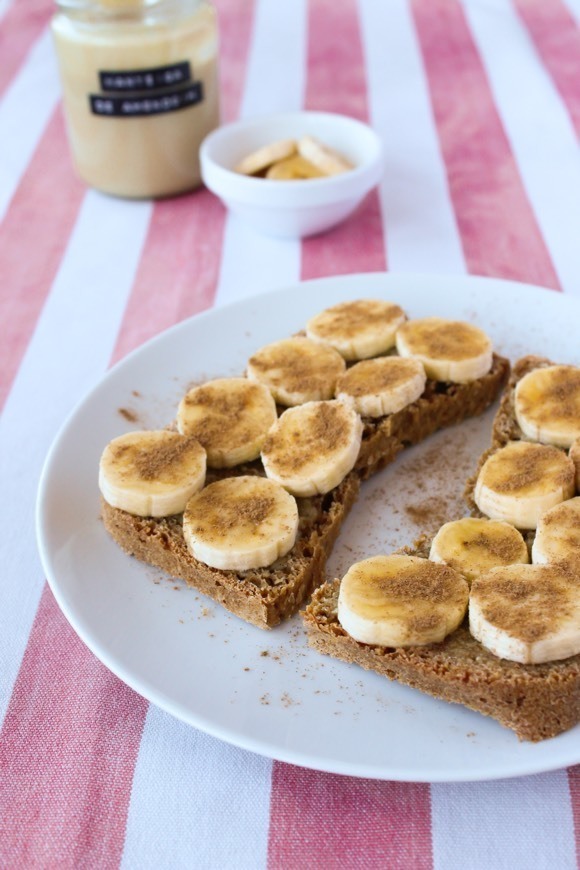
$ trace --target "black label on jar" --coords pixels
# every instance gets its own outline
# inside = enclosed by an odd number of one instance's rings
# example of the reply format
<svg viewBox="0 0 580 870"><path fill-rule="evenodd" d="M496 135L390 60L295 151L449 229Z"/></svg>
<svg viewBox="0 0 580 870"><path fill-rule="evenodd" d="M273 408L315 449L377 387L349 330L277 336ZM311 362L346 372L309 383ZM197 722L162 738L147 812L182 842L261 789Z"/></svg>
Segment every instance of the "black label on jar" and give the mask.
<svg viewBox="0 0 580 870"><path fill-rule="evenodd" d="M175 64L146 69L109 71L99 71L99 82L101 90L105 92L123 92L127 94L141 93L145 91L163 89L178 86L191 81L191 69L189 61L184 61Z"/></svg>
<svg viewBox="0 0 580 870"><path fill-rule="evenodd" d="M199 81L178 90L146 93L141 92L134 95L112 96L108 94L89 95L90 106L92 113L100 116L117 117L141 117L162 114L176 111L187 108L198 103L203 100L203 83Z"/></svg>

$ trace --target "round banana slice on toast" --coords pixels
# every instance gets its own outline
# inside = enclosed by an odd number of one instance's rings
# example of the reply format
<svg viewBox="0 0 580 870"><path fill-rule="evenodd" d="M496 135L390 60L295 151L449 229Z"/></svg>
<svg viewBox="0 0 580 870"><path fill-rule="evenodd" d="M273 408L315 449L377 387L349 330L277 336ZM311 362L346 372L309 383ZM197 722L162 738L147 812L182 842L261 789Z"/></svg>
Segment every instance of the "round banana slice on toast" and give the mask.
<svg viewBox="0 0 580 870"><path fill-rule="evenodd" d="M572 444L569 451L569 458L573 461L576 471L576 490L580 493L580 438L577 438Z"/></svg>
<svg viewBox="0 0 580 870"><path fill-rule="evenodd" d="M207 486L188 501L183 518L183 533L187 546L194 557L208 566L223 570L246 570L268 566L287 553L295 543L299 521L296 501L288 492L274 482L258 476L241 476L222 479Z"/></svg>
<svg viewBox="0 0 580 870"><path fill-rule="evenodd" d="M189 390L180 403L177 414L177 428L182 434L195 436L206 450L208 466L215 468L228 468L256 459L259 455L268 432L277 419L276 404L270 392L264 385L242 378L224 378L214 380Z"/></svg>
<svg viewBox="0 0 580 870"><path fill-rule="evenodd" d="M396 342L397 350L401 356L418 358L423 364L429 378L444 382L465 383L481 378L489 372L492 366L493 358L492 344L488 336L479 328L467 322L447 320L439 317L428 317L408 321L397 331Z"/></svg>
<svg viewBox="0 0 580 870"><path fill-rule="evenodd" d="M533 370L526 375L516 384L514 398L515 417L522 431L527 438L544 443L567 448L580 436L580 368L568 365L556 365Z"/></svg>
<svg viewBox="0 0 580 870"><path fill-rule="evenodd" d="M426 376L422 363L414 359L405 359L394 355L375 359L361 361L349 368L338 380L336 388L336 395L339 400L352 401L357 412L362 416L375 418L398 412L418 399L425 390Z"/></svg>
<svg viewBox="0 0 580 870"><path fill-rule="evenodd" d="M261 348L248 360L247 377L268 387L277 402L285 406L299 405L306 402L331 399L334 395L337 379L345 371L345 363L339 353L330 347L321 345L305 337L298 336L278 341Z"/></svg>
<svg viewBox="0 0 580 870"><path fill-rule="evenodd" d="M306 334L311 340L332 346L348 361L365 359L383 354L394 347L396 331L405 320L406 316L403 310L394 303L373 299L361 299L335 305L312 317L306 324Z"/></svg>
<svg viewBox="0 0 580 870"><path fill-rule="evenodd" d="M572 497L574 493L575 469L572 460L561 450L552 446L520 441L511 442L488 457L480 470L475 487L474 499L481 512L492 519L506 521L521 529L535 529L542 514L555 505Z"/></svg>
<svg viewBox="0 0 580 870"><path fill-rule="evenodd" d="M338 619L344 630L358 642L389 647L402 647L417 646L440 642L460 624L464 617L468 602L469 588L465 579L450 567L413 556L394 554L387 556L375 556L353 565L341 581L338 602Z"/></svg>
<svg viewBox="0 0 580 870"><path fill-rule="evenodd" d="M471 633L481 644L498 657L525 664L537 664L564 659L580 653L580 598L578 577L562 566L533 564L498 567L476 579L472 585L469 602L469 623Z"/></svg>
<svg viewBox="0 0 580 870"><path fill-rule="evenodd" d="M551 508L540 517L532 547L532 562L537 563L566 563L575 567L579 572L579 596L580 594L580 497L574 497Z"/></svg>
<svg viewBox="0 0 580 870"><path fill-rule="evenodd" d="M305 497L328 492L339 484L354 466L359 454L363 428L361 418L351 406L339 401L311 402L285 411L271 430L262 451L262 460L267 476L277 482L294 495Z"/></svg>
<svg viewBox="0 0 580 870"><path fill-rule="evenodd" d="M164 517L182 512L189 498L204 485L206 470L206 452L195 438L164 430L131 432L113 439L106 447L100 459L99 472L99 487L104 498L112 506L138 516Z"/></svg>
<svg viewBox="0 0 580 870"><path fill-rule="evenodd" d="M470 583L478 577L495 567L517 563L529 563L528 549L521 533L509 523L477 518L466 517L461 519L444 524L439 530L432 541L429 558L434 561L448 565L464 576Z"/></svg>

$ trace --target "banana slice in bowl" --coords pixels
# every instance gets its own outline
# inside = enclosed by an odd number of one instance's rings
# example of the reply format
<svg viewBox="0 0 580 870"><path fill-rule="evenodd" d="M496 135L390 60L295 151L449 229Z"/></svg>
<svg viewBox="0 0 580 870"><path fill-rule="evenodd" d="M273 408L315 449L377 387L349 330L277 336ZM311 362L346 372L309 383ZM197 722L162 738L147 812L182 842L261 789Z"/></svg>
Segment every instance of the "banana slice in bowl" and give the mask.
<svg viewBox="0 0 580 870"><path fill-rule="evenodd" d="M574 496L575 480L575 465L563 450L551 446L515 440L490 455L481 468L475 485L474 500L480 511L491 519L506 521L523 530L535 529L541 516L553 506Z"/></svg>
<svg viewBox="0 0 580 870"><path fill-rule="evenodd" d="M222 479L209 485L191 498L185 508L183 519L183 533L187 546L194 557L205 564L221 570L246 570L268 566L287 553L295 543L299 520L296 500L284 489L274 482L259 476L246 475Z"/></svg>
<svg viewBox="0 0 580 870"><path fill-rule="evenodd" d="M396 337L397 350L401 356L418 358L423 364L428 377L438 381L460 383L466 383L481 378L491 370L493 359L493 352L491 340L481 329L467 322L449 320L438 317L428 317L408 321L398 329Z"/></svg>
<svg viewBox="0 0 580 870"><path fill-rule="evenodd" d="M247 367L248 378L266 385L278 403L285 406L293 406L312 401L333 399L338 377L344 372L346 365L340 354L331 347L321 345L305 337L297 336L278 341L262 347L250 357Z"/></svg>
<svg viewBox="0 0 580 870"><path fill-rule="evenodd" d="M394 303L373 299L361 299L338 304L324 310L307 321L306 326L306 336L314 341L332 346L348 361L367 359L385 353L395 346L395 338L397 330L407 318L403 309Z"/></svg>
<svg viewBox="0 0 580 870"><path fill-rule="evenodd" d="M495 568L473 582L469 600L469 623L472 636L497 657L525 664L537 664L561 660L580 653L580 588L578 576L560 565L515 565Z"/></svg>
<svg viewBox="0 0 580 870"><path fill-rule="evenodd" d="M138 516L163 517L181 513L190 497L204 486L206 471L206 452L195 438L166 430L131 432L113 439L106 447L101 457L99 467L99 487L104 498L111 506Z"/></svg>
<svg viewBox="0 0 580 870"><path fill-rule="evenodd" d="M363 429L361 418L351 406L339 401L323 401L308 403L286 410L272 428L262 451L262 462L268 478L276 481L294 495L303 497L326 493L338 485L353 468L359 454Z"/></svg>
<svg viewBox="0 0 580 870"><path fill-rule="evenodd" d="M531 440L562 447L569 448L580 435L580 368L568 365L556 365L532 370L516 384L514 396L514 409L517 422L525 436Z"/></svg>
<svg viewBox="0 0 580 870"><path fill-rule="evenodd" d="M355 410L362 416L375 418L398 412L419 398L425 390L426 378L424 367L420 361L393 356L388 356L359 362L350 367L337 381L336 396L341 401L353 401Z"/></svg>
<svg viewBox="0 0 580 870"><path fill-rule="evenodd" d="M469 588L466 580L452 568L415 556L393 554L388 556L375 556L354 564L341 581L338 602L338 619L345 631L358 642L389 647L405 647L439 643L462 623L467 608Z"/></svg>
<svg viewBox="0 0 580 870"><path fill-rule="evenodd" d="M181 434L195 436L206 450L208 467L216 468L230 468L258 457L269 430L277 419L276 404L270 391L263 385L244 378L225 378L213 380L189 390L179 404L177 415L177 428Z"/></svg>
<svg viewBox="0 0 580 870"><path fill-rule="evenodd" d="M433 561L448 565L463 575L470 583L490 569L504 565L529 563L529 556L526 543L521 533L510 523L478 518L466 517L461 519L445 523L439 530L433 539L430 550L429 558Z"/></svg>

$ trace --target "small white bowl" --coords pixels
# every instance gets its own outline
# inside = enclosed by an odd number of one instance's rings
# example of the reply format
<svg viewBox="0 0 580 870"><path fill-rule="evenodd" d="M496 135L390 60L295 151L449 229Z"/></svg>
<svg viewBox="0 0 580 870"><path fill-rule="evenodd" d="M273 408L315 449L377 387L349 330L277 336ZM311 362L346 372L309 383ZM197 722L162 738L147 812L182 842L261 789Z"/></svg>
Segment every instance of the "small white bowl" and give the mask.
<svg viewBox="0 0 580 870"><path fill-rule="evenodd" d="M221 126L203 141L200 153L202 176L205 185L224 202L227 207L264 233L272 236L292 238L307 236L324 231L340 222L350 215L366 195L379 181L383 172L383 151L380 139L370 127L354 119L341 115L317 112L297 112L273 115ZM333 176L303 180L282 181L242 175L233 169L245 156L263 146L282 139L298 138L309 134L344 155L355 166L352 170Z"/></svg>

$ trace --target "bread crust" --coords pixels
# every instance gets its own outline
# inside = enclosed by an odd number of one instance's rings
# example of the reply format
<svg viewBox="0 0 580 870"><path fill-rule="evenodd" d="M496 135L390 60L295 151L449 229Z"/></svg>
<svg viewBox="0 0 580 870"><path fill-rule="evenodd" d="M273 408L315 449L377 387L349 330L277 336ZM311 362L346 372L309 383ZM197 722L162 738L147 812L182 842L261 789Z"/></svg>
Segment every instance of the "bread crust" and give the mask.
<svg viewBox="0 0 580 870"><path fill-rule="evenodd" d="M146 563L163 570L218 602L232 613L261 628L272 628L298 611L314 590L324 579L325 564L344 520L357 498L361 481L388 464L408 445L418 443L436 431L481 413L494 401L508 377L510 363L504 358L495 354L492 369L486 376L468 384L445 384L429 381L421 398L399 412L376 420L365 419L362 444L355 468L339 486L325 496L299 499L300 529L296 544L286 556L267 568L239 572L214 569L198 561L189 553L183 537L180 515L161 519L136 517L102 502L102 515L105 528L125 552ZM226 471L209 473L207 483L219 477L250 473L264 474L261 462L256 462Z"/></svg>
<svg viewBox="0 0 580 870"><path fill-rule="evenodd" d="M536 665L525 665L497 658L470 635L467 620L441 643L405 649L394 649L358 643L341 628L337 615L339 580L333 580L317 589L303 615L309 645L320 652L376 672L446 701L460 704L495 719L515 732L521 740L536 742L555 736L575 726L580 720L580 654L562 661ZM493 423L491 447L480 456L476 472L466 483L465 497L472 516L483 516L472 499L479 470L489 455L510 441L524 438L514 416L514 387L522 377L534 369L554 365L549 359L529 355L515 362ZM428 558L430 542L424 539L404 552ZM534 532L526 532L525 537L529 548L533 543Z"/></svg>

